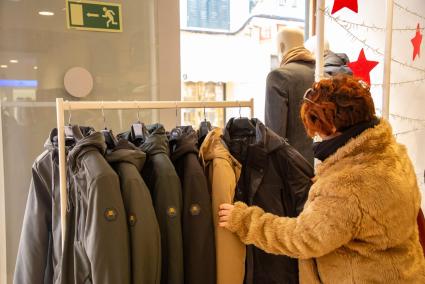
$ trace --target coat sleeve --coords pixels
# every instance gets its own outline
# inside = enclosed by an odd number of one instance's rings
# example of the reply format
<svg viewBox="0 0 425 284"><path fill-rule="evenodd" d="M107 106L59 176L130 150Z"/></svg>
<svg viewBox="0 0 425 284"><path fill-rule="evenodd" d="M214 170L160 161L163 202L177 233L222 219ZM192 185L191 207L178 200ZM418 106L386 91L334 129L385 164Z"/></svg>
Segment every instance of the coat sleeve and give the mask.
<svg viewBox="0 0 425 284"><path fill-rule="evenodd" d="M288 110L288 105L289 99L288 94L283 88L286 84L286 80L277 70L273 70L267 77L266 85L265 108L265 125L271 129L280 136L286 138L287 132Z"/></svg>
<svg viewBox="0 0 425 284"><path fill-rule="evenodd" d="M127 219L121 195L118 176L108 174L98 178L90 185L88 200L88 204L86 222L84 232L84 244L92 276L93 283L130 283L130 264L129 241L127 223Z"/></svg>
<svg viewBox="0 0 425 284"><path fill-rule="evenodd" d="M294 217L299 215L302 211L307 200L310 189L312 185L312 179L314 175L314 171L310 164L297 152L292 147L287 153L287 157L282 157L280 161L286 161L286 166L284 171L280 174L285 177L285 182L287 185L295 211Z"/></svg>
<svg viewBox="0 0 425 284"><path fill-rule="evenodd" d="M237 234L245 244L252 244L269 253L285 255L295 258L304 259L319 257L324 255L349 242L354 237L360 221L360 213L357 200L354 196L349 198L331 197L325 197L317 196L304 210L298 218L279 217L270 213L266 213L261 209L255 206L249 207L245 204L240 202L236 203L228 224L228 229Z"/></svg>
<svg viewBox="0 0 425 284"><path fill-rule="evenodd" d="M52 278L45 274L50 270L48 267L49 247L49 243L51 235L51 190L43 178L38 175L37 164L34 164L32 171L32 177L25 212L21 237L17 257L14 278L14 283L18 284L33 283L44 283L44 279Z"/></svg>

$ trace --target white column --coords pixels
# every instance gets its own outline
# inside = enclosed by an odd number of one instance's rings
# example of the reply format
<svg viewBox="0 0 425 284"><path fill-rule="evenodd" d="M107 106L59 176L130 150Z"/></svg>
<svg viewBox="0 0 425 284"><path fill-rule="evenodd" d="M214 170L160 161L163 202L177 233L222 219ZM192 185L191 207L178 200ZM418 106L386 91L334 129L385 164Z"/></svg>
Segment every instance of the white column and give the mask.
<svg viewBox="0 0 425 284"><path fill-rule="evenodd" d="M384 65L383 84L383 88L382 111L382 117L388 120L390 111L390 92L391 68L392 46L392 41L393 19L393 8L394 4L393 0L386 0L386 31L385 52Z"/></svg>
<svg viewBox="0 0 425 284"><path fill-rule="evenodd" d="M56 107L58 139L59 153L59 166L60 188L60 195L61 215L62 247L63 251L65 243L66 225L66 219L67 201L66 178L66 169L65 146L64 119L63 99L58 97L56 100Z"/></svg>
<svg viewBox="0 0 425 284"><path fill-rule="evenodd" d="M325 0L317 0L316 15L316 61L315 80L316 82L320 80L324 77L324 30L325 18L324 14L325 4Z"/></svg>
<svg viewBox="0 0 425 284"><path fill-rule="evenodd" d="M0 111L0 283L7 283L7 261L6 226L7 226L6 221L6 198L4 178L4 161L3 148L2 125L2 115Z"/></svg>

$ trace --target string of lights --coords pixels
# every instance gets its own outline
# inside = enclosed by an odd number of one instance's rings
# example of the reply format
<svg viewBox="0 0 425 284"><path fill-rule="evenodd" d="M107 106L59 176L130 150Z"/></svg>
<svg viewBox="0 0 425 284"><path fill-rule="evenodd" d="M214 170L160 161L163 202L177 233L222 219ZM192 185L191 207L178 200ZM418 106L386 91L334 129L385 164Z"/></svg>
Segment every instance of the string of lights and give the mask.
<svg viewBox="0 0 425 284"><path fill-rule="evenodd" d="M424 131L425 129L425 127L421 127L423 128L416 128L409 130L395 133L394 136L396 137L400 137L398 136L409 134L420 131Z"/></svg>
<svg viewBox="0 0 425 284"><path fill-rule="evenodd" d="M398 8L406 12L416 16L422 19L423 20L425 20L425 16L419 14L413 11L412 11L406 7L405 7L400 4L396 2L394 2L394 5Z"/></svg>
<svg viewBox="0 0 425 284"><path fill-rule="evenodd" d="M397 114L392 113L389 115L393 118L404 121L414 122L418 123L423 124L424 128L425 126L425 119L413 118L405 116L404 116ZM379 108L374 109L379 113L382 113L382 110Z"/></svg>
<svg viewBox="0 0 425 284"><path fill-rule="evenodd" d="M409 80L397 82L393 82L389 84L394 87L401 86L406 84L410 84L419 83L425 82L425 77L423 78L413 80ZM383 85L383 83L375 83L370 85L373 87L382 87Z"/></svg>
<svg viewBox="0 0 425 284"><path fill-rule="evenodd" d="M382 32L386 31L386 28L377 26L375 25L369 25L364 23L359 23L348 21L344 19L343 19L339 16L336 17L331 14L326 8L325 10L325 15L330 18L345 24L350 28L364 28L367 30L378 31L382 31ZM411 28L407 27L405 28L393 28L393 31L415 31L418 29L416 28ZM419 29L424 32L425 28L425 26Z"/></svg>
<svg viewBox="0 0 425 284"><path fill-rule="evenodd" d="M383 52L377 48L375 48L370 45L366 42L366 39L362 39L360 38L351 31L349 25L345 24L333 17L329 18L338 25L345 30L351 39L359 42L363 45L366 50L370 50L376 54L381 56L385 56ZM390 59L396 63L404 67L406 67L416 71L419 72L425 73L425 69L420 68L400 61L394 58ZM327 12L328 15L330 13L328 12ZM326 14L326 10L325 13Z"/></svg>

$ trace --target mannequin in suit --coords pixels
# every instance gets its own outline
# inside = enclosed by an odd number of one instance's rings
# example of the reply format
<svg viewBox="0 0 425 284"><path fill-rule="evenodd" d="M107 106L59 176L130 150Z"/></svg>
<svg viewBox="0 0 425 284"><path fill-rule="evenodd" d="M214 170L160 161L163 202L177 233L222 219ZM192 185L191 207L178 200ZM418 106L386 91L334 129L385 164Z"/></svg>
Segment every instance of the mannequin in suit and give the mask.
<svg viewBox="0 0 425 284"><path fill-rule="evenodd" d="M287 139L289 143L302 154L312 166L314 162L312 144L312 139L308 137L305 130L300 117L300 108L305 91L312 86L314 80L315 62L314 55L304 47L304 37L302 29L291 27L286 27L278 33L276 41L279 58L281 62L280 67L270 72L267 77L266 86L265 111L265 124L271 129L279 135Z"/></svg>

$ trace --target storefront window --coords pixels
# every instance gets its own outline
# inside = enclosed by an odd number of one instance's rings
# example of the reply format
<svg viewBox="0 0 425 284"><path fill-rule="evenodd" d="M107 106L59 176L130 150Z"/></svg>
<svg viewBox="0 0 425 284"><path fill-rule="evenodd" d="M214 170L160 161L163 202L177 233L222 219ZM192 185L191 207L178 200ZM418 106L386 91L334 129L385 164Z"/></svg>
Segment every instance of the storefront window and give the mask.
<svg viewBox="0 0 425 284"><path fill-rule="evenodd" d="M6 217L5 233L1 227L1 234L6 234L7 258L7 282L11 284L31 174L31 166L35 158L43 152L43 145L50 132L56 125L55 99L61 97L67 100L152 100L156 94L156 63L155 0L121 1L122 9L122 32L91 31L68 29L65 1L33 1L5 0L0 2L0 101L1 105L0 136L3 156L0 156L4 167L4 173L0 173L4 186L4 198ZM68 94L64 87L64 76L69 69L77 66L86 69L93 76L93 89L85 98L76 98ZM136 120L137 111L111 111L105 111L106 125L115 132L128 130L131 124ZM91 126L98 130L103 128L103 119L100 111L79 111L72 114L72 124ZM148 110L140 111L140 118L147 123L153 122L153 112ZM113 28L119 19L115 18L109 24ZM106 21L110 18L99 18Z"/></svg>
<svg viewBox="0 0 425 284"><path fill-rule="evenodd" d="M182 95L183 100L195 99L200 100L208 100L202 96L192 96L192 92L187 91L188 86L192 86L196 82L204 82L205 86L210 82L222 82L225 86L225 100L249 100L254 97L255 105L255 116L263 121L264 116L264 101L266 77L269 71L278 65L275 38L279 29L285 26L293 26L304 28L305 16L305 0L247 0L243 1L235 0L180 0ZM184 119L198 119L203 118L202 111L186 111ZM239 116L239 109L226 109L225 117ZM221 110L210 110L217 113L213 117L221 117ZM242 115L249 116L249 109L242 109ZM215 126L222 126L226 122L221 120L216 123L224 123Z"/></svg>
<svg viewBox="0 0 425 284"><path fill-rule="evenodd" d="M184 82L182 95L185 101L221 101L225 100L225 84L220 82L217 83L213 82ZM213 125L224 125L224 109L183 109L182 112L183 121L183 125L191 125L195 126L199 124L201 120L207 120Z"/></svg>

